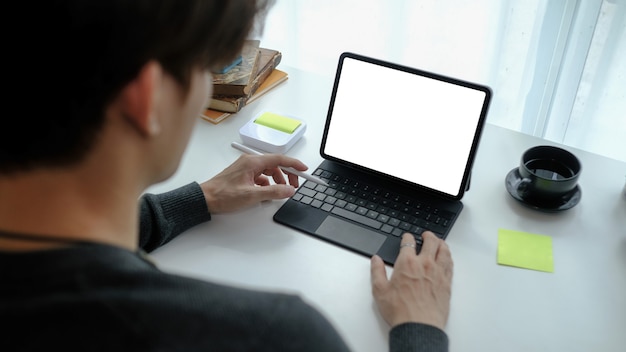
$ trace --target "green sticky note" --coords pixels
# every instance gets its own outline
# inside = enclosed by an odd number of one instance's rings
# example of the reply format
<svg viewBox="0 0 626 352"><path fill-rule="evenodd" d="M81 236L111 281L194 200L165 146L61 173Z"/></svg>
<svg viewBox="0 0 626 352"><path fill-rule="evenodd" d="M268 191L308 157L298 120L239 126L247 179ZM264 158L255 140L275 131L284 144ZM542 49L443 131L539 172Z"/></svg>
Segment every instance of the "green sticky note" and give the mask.
<svg viewBox="0 0 626 352"><path fill-rule="evenodd" d="M291 134L301 125L300 121L292 118L269 112L266 112L254 120L254 124L255 123L277 130L287 133Z"/></svg>
<svg viewBox="0 0 626 352"><path fill-rule="evenodd" d="M548 236L504 229L499 229L498 234L498 247L497 260L498 264L506 265L547 272L554 272L552 242L552 238Z"/></svg>

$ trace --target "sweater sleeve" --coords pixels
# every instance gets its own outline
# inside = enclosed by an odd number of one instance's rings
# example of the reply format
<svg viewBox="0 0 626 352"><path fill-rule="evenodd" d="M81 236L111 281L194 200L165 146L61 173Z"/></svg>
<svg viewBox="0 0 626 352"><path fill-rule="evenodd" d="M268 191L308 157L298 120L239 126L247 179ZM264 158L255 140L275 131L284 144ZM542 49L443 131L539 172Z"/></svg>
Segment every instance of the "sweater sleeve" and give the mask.
<svg viewBox="0 0 626 352"><path fill-rule="evenodd" d="M140 226L139 247L149 252L165 244L183 232L190 228L199 224L210 220L211 218L202 190L197 182L192 183L168 192L160 194L144 194L140 199Z"/></svg>
<svg viewBox="0 0 626 352"><path fill-rule="evenodd" d="M389 334L389 352L409 351L418 352L424 351L435 352L443 352L448 351L449 345L448 338L445 332L436 327L429 325L417 323L405 323L394 327Z"/></svg>

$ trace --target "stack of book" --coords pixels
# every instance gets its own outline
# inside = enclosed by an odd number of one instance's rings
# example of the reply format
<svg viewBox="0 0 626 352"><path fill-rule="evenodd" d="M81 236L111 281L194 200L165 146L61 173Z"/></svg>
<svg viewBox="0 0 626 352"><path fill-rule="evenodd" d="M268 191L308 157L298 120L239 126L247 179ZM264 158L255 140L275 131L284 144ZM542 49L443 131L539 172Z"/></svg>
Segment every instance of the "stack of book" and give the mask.
<svg viewBox="0 0 626 352"><path fill-rule="evenodd" d="M260 47L259 40L248 40L243 47L240 60L238 57L238 63L227 68L222 72L213 74L213 93L208 106L201 116L205 120L217 124L229 116L239 111L244 107L287 79L287 73L276 68L280 63L282 56L281 51Z"/></svg>

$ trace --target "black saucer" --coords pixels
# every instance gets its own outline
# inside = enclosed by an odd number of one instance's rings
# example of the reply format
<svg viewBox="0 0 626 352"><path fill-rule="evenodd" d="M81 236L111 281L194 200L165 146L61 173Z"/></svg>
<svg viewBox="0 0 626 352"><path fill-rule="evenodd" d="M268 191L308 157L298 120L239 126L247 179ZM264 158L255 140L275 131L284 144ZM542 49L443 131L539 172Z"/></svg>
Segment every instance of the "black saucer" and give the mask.
<svg viewBox="0 0 626 352"><path fill-rule="evenodd" d="M524 205L532 209L544 212L560 212L571 208L578 204L581 198L582 193L578 185L558 202L551 204L541 204L529 202L521 197L518 193L518 187L522 178L519 173L517 168L513 168L506 176L505 181L506 189L512 197Z"/></svg>

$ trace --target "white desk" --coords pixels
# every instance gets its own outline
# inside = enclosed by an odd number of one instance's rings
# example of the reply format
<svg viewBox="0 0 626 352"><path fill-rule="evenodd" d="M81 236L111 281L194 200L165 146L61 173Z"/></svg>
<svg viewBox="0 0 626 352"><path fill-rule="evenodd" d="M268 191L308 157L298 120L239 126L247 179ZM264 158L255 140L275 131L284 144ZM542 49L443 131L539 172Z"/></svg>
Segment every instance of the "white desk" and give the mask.
<svg viewBox="0 0 626 352"><path fill-rule="evenodd" d="M488 124L481 141L469 191L462 200L466 206L447 239L455 264L450 319L446 330L451 340L451 351L623 351L626 345L626 201L621 194L626 172L626 164L569 147L581 160L583 169L580 181L582 200L576 207L558 214L544 214L523 207L508 194L504 186L505 174L516 166L523 151L534 145L553 143ZM215 215L211 222L195 227L152 254L162 269L208 280L246 287L299 293L327 316L355 351L383 351L387 349L387 326L378 315L371 295L368 258L353 253L273 222L271 217L284 201L272 201L228 215ZM284 66L290 77L288 81L217 126L199 119L191 143L178 172L168 181L150 188L150 192L165 191L192 181L204 181L223 169L241 154L229 146L232 140L239 140L238 129L256 113L263 110L286 113L303 119L309 124L305 136L287 154L300 159L313 169L322 161L318 150L332 85L332 77L321 77ZM552 236L556 272L548 273L503 266L496 264L497 234L499 228L511 229Z"/></svg>

